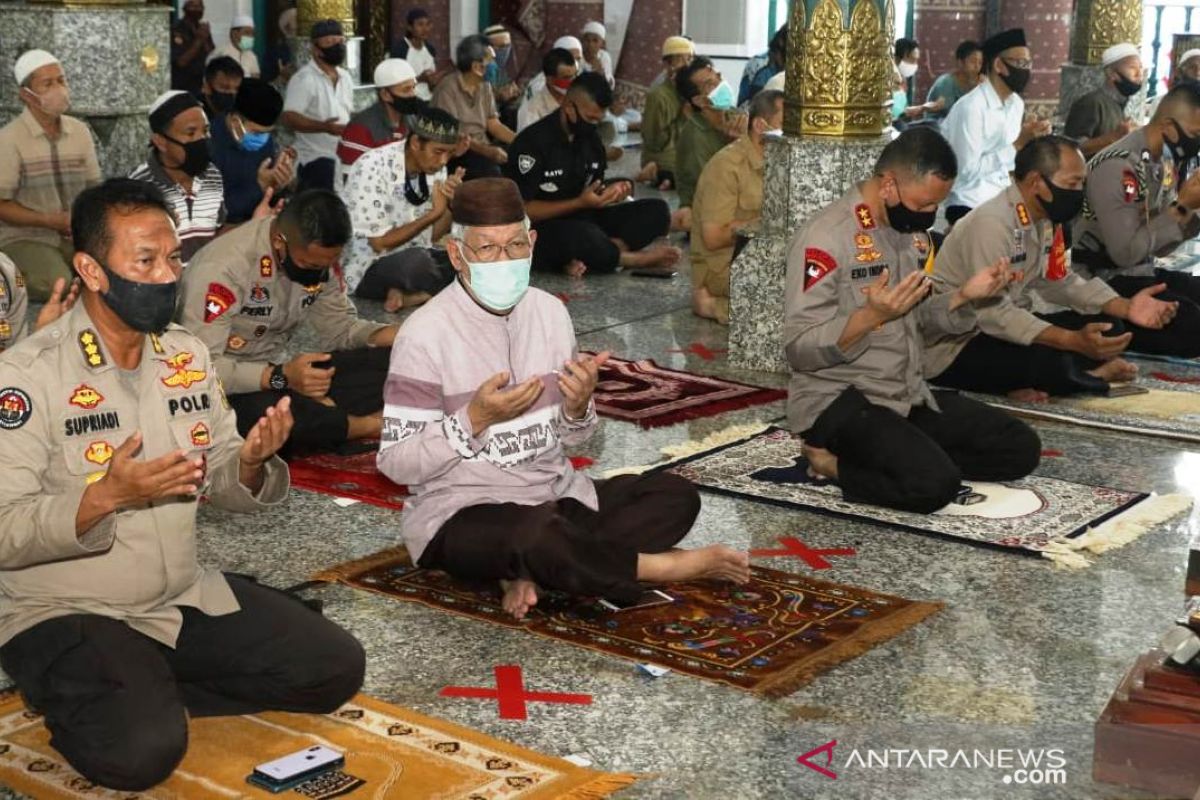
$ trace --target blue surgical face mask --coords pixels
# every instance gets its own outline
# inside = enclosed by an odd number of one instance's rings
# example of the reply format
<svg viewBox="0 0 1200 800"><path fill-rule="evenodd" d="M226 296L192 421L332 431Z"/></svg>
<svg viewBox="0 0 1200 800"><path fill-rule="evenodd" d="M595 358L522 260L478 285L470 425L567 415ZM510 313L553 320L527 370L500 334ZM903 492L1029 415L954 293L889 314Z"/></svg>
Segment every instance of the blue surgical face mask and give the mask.
<svg viewBox="0 0 1200 800"><path fill-rule="evenodd" d="M511 310L523 298L529 287L531 258L524 258L490 262L466 262L469 269L471 290L479 302L489 309L501 312Z"/></svg>
<svg viewBox="0 0 1200 800"><path fill-rule="evenodd" d="M240 144L241 149L245 151L256 152L264 148L268 143L271 136L271 132L256 132L246 131L243 135Z"/></svg>
<svg viewBox="0 0 1200 800"><path fill-rule="evenodd" d="M736 105L736 95L730 85L722 79L720 84L708 95L714 109L723 111L733 109Z"/></svg>

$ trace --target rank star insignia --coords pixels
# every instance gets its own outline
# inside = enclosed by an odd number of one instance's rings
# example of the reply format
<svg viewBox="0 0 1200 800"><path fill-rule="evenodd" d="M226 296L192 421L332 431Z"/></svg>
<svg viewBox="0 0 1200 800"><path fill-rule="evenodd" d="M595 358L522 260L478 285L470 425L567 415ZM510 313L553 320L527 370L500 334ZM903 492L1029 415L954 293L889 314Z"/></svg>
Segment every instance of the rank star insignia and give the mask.
<svg viewBox="0 0 1200 800"><path fill-rule="evenodd" d="M69 399L69 403L78 407L90 410L96 408L99 404L103 402L104 398L97 390L85 384L80 384L73 392Z"/></svg>
<svg viewBox="0 0 1200 800"><path fill-rule="evenodd" d="M190 436L193 446L200 447L207 447L211 443L209 430L206 424L202 422L198 422L190 431Z"/></svg>
<svg viewBox="0 0 1200 800"><path fill-rule="evenodd" d="M84 452L84 456L87 461L94 464L102 466L106 465L113 457L114 450L108 442L104 441L98 441L90 444Z"/></svg>
<svg viewBox="0 0 1200 800"><path fill-rule="evenodd" d="M171 375L161 379L163 384L170 388L188 388L192 385L206 378L207 371L188 369L194 358L190 352L181 352L168 359L159 359L173 370Z"/></svg>
<svg viewBox="0 0 1200 800"><path fill-rule="evenodd" d="M265 255L260 258L259 266L260 270L260 275L265 278L270 278L273 274L273 262L271 256Z"/></svg>
<svg viewBox="0 0 1200 800"><path fill-rule="evenodd" d="M1018 203L1016 206L1016 211L1019 222L1024 227L1028 227L1031 222L1029 213L1024 203Z"/></svg>
<svg viewBox="0 0 1200 800"><path fill-rule="evenodd" d="M79 338L79 343L86 362L91 367L95 368L106 365L105 358L99 347L96 333L92 329L87 329L80 333Z"/></svg>
<svg viewBox="0 0 1200 800"><path fill-rule="evenodd" d="M875 229L876 225L869 207L865 204L858 204L855 208L855 214L861 228L865 230L870 230Z"/></svg>

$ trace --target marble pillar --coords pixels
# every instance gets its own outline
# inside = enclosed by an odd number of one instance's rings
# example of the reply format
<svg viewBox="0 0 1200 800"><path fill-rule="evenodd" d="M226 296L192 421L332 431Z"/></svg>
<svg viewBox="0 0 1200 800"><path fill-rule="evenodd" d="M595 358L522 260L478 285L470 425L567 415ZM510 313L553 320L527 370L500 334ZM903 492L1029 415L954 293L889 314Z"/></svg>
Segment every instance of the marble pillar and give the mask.
<svg viewBox="0 0 1200 800"><path fill-rule="evenodd" d="M1073 22L1070 55L1071 61L1062 67L1061 74L1059 116L1064 120L1072 103L1082 95L1099 87L1104 81L1103 70L1100 65L1102 54L1111 45L1127 42L1140 46L1143 38L1143 0L1078 0ZM1138 121L1144 114L1147 90L1145 85L1140 93L1130 99L1127 108L1128 115Z"/></svg>
<svg viewBox="0 0 1200 800"><path fill-rule="evenodd" d="M99 161L105 176L125 175L144 160L149 134L146 112L155 98L170 87L170 9L162 5L64 6L0 1L0 124L5 123L23 111L11 69L18 55L31 48L46 49L61 60L70 85L72 100L70 114L87 122L95 135Z"/></svg>
<svg viewBox="0 0 1200 800"><path fill-rule="evenodd" d="M789 22L789 57L787 70L784 136L767 144L761 229L735 260L731 268L730 361L740 368L770 371L788 371L783 356L784 289L787 252L792 235L816 213L842 195L851 185L869 176L877 158L891 136L889 103L894 14L891 0L796 0Z"/></svg>
<svg viewBox="0 0 1200 800"><path fill-rule="evenodd" d="M304 66L312 59L311 41L309 35L313 23L325 19L335 19L341 22L346 36L347 56L343 66L352 76L354 88L354 105L356 112L374 102L374 93L370 78L362 74L364 40L356 32L353 0L299 0L297 7L297 37L290 39L289 44L294 55L297 68Z"/></svg>

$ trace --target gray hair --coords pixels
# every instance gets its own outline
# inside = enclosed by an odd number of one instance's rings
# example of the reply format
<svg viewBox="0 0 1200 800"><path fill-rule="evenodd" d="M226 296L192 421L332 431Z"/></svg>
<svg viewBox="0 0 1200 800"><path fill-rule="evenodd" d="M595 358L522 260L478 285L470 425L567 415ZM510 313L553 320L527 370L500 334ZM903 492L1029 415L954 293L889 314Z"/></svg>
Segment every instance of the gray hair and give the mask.
<svg viewBox="0 0 1200 800"><path fill-rule="evenodd" d="M464 225L461 223L453 222L449 234L449 238L461 242L465 240L466 231L470 228L477 227L500 227L498 226L486 226ZM527 233L531 231L531 222L528 216L524 216L523 223L524 228Z"/></svg>

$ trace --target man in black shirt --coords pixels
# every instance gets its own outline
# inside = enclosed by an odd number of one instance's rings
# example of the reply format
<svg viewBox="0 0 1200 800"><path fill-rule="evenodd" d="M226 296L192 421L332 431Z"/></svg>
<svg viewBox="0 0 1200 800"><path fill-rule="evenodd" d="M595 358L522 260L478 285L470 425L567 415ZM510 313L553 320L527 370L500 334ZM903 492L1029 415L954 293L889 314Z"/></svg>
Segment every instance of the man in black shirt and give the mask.
<svg viewBox="0 0 1200 800"><path fill-rule="evenodd" d="M626 202L633 189L633 180L604 181L608 158L596 127L613 101L611 89L602 74L586 72L574 80L559 110L528 127L511 143L504 174L516 182L525 201L527 213L539 238L532 258L535 271L562 271L577 278L587 270L605 274L621 269L672 269L680 257L680 249L666 245L649 246L657 239L666 235L670 225L670 211L666 202L657 198Z"/></svg>
<svg viewBox="0 0 1200 800"><path fill-rule="evenodd" d="M172 28L171 51L172 88L195 93L200 92L206 56L214 50L215 46L212 39L209 24L202 20L205 9L203 0L188 0L182 6L183 16Z"/></svg>

